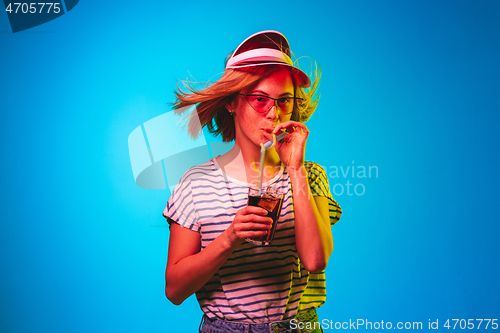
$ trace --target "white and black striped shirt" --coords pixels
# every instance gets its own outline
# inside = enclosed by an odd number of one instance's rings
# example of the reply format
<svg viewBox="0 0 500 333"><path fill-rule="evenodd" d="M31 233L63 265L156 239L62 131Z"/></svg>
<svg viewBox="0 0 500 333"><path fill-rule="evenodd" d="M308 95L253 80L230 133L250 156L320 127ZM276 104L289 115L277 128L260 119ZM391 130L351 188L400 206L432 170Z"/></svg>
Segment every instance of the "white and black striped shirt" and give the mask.
<svg viewBox="0 0 500 333"><path fill-rule="evenodd" d="M246 242L241 245L211 279L196 294L202 310L208 317L256 323L283 320L307 309L320 307L326 299L325 272L310 273L300 264L295 245L293 204L291 186L288 173L282 168L276 177L263 185L265 187L271 183L286 192L274 240L271 245L261 246ZM247 205L249 184L232 179L221 170L214 158L207 162L189 169L174 190L164 211L164 215L168 220L200 233L202 250L231 224L237 211ZM330 220L332 225L337 222L341 215L341 208L331 196L325 171L320 165L310 162L305 162L311 191L314 196L323 196L329 198Z"/></svg>

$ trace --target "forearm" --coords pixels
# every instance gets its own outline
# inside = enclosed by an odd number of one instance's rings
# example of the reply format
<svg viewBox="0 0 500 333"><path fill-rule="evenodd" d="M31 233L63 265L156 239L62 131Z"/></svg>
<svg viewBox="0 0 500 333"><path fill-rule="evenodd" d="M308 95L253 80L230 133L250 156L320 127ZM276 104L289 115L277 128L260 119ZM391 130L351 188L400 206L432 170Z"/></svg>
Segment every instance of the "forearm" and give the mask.
<svg viewBox="0 0 500 333"><path fill-rule="evenodd" d="M169 248L169 253L166 272L166 297L175 304L179 304L206 284L239 246L243 243L245 239L264 235L271 227L272 219L266 216L268 211L260 207L247 206L237 211L231 224L200 252L200 233L183 227L176 223L171 223L171 230Z"/></svg>
<svg viewBox="0 0 500 333"><path fill-rule="evenodd" d="M322 216L312 195L308 182L306 169L302 166L301 168L288 170L292 184L294 208L295 224L295 238L298 255L305 268L311 272L318 272L324 269L333 250L333 240L328 217Z"/></svg>
<svg viewBox="0 0 500 333"><path fill-rule="evenodd" d="M204 286L227 260L234 250L223 233L211 242L206 248L195 254L186 257L171 266L167 266L166 275L166 296L171 302L177 305L181 304L184 300Z"/></svg>

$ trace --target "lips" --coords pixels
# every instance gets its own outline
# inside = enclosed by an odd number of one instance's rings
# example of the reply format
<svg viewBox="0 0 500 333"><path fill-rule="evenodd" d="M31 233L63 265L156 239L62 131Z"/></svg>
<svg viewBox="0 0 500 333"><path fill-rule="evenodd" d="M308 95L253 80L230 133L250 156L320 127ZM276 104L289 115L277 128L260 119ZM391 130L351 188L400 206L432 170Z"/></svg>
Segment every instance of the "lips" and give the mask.
<svg viewBox="0 0 500 333"><path fill-rule="evenodd" d="M263 140L267 141L271 139L272 139L272 134L273 128L262 128L260 129L264 132L263 135Z"/></svg>

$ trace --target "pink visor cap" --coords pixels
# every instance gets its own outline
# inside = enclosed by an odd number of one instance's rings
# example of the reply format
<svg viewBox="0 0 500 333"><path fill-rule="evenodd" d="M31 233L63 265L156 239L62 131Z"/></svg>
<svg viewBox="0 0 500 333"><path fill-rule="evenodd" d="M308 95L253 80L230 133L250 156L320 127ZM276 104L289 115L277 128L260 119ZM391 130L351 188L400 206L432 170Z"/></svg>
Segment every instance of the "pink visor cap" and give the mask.
<svg viewBox="0 0 500 333"><path fill-rule="evenodd" d="M296 82L298 86L306 88L310 87L311 82L308 76L294 65L291 56L290 48L287 40L284 35L277 31L269 30L256 33L249 37L240 44L226 63L226 69L235 69L255 66L268 65L283 65L291 67Z"/></svg>

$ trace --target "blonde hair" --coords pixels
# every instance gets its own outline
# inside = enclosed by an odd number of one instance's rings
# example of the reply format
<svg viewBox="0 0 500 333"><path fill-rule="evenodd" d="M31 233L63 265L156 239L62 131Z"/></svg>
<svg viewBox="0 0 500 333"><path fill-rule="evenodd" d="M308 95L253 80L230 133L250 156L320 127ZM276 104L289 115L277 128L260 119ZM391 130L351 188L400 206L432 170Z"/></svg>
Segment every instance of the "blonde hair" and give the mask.
<svg viewBox="0 0 500 333"><path fill-rule="evenodd" d="M235 129L234 118L229 113L226 107L233 99L237 97L240 91L252 85L278 68L281 65L265 65L234 69L227 69L219 80L201 90L196 89L193 82L183 80L183 84L187 91L182 90L177 84L178 91L175 92L176 101L173 105L176 113L183 114L191 106L196 105L195 109L185 118L189 119L187 124L188 132L195 139L205 125L212 134L221 135L224 142L232 141L235 137ZM290 68L295 89L295 97L303 99L295 104L291 119L303 123L309 119L316 109L319 99L316 93L321 76L321 71L315 63L314 79L307 90L296 85L294 76Z"/></svg>

